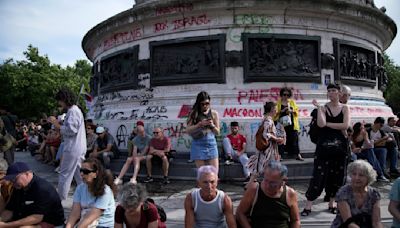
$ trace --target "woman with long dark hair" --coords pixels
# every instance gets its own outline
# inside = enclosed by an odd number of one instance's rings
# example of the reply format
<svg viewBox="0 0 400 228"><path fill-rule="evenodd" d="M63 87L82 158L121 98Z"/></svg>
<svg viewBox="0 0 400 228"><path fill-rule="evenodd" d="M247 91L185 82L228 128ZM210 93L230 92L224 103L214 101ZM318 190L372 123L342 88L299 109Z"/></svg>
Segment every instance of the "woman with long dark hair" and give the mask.
<svg viewBox="0 0 400 228"><path fill-rule="evenodd" d="M300 128L298 116L299 116L299 109L295 101L291 99L292 95L292 90L286 87L282 87L280 91L280 97L277 102L277 112L274 117L274 121L279 121L284 127L286 134L286 143L283 149L290 154L289 155L295 156L297 160L304 161L300 153L298 141L298 132Z"/></svg>
<svg viewBox="0 0 400 228"><path fill-rule="evenodd" d="M210 103L211 99L208 93L202 90L197 96L196 101L192 108L187 123L187 133L191 135L193 139L191 146L190 159L195 161L196 167L198 168L204 165L212 165L218 169L219 168L218 159L218 151L215 136L220 133L220 129L218 112L211 109Z"/></svg>
<svg viewBox="0 0 400 228"><path fill-rule="evenodd" d="M370 140L367 132L363 123L359 122L358 122L353 125L353 133L351 138L352 142L352 151L357 157L357 159L365 159L370 163L377 173L377 180L380 181L388 181L388 179L383 175L383 171L379 163L373 150L373 144Z"/></svg>
<svg viewBox="0 0 400 228"><path fill-rule="evenodd" d="M83 162L80 171L83 181L76 189L73 198L73 204L72 209L66 224L66 228L71 228L76 225L79 227L114 227L114 219L115 207L114 194L116 189L113 181L113 177L111 173L105 169L99 160L94 158L89 158Z"/></svg>
<svg viewBox="0 0 400 228"><path fill-rule="evenodd" d="M328 208L331 213L336 213L336 208L334 205L334 198L338 190L345 182L345 176L349 152L349 148L346 130L347 130L350 125L350 111L348 106L339 102L340 86L336 84L329 84L327 87L327 91L329 102L323 106L319 105L315 99L312 101L313 105L317 107L318 112L317 119L317 123L320 128L319 136L316 148L314 160L314 168L312 177L310 181L308 189L306 193L307 202L305 207L301 214L303 216L308 216L311 212L312 202L319 197L324 189L330 198Z"/></svg>

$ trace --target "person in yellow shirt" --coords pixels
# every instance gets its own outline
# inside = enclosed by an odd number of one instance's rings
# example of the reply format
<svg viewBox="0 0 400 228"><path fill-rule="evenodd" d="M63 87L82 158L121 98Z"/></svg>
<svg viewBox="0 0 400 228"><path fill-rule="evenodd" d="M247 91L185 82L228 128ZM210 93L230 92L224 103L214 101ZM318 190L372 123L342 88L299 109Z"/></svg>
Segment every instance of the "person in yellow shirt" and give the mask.
<svg viewBox="0 0 400 228"><path fill-rule="evenodd" d="M298 131L300 130L299 119L298 120L299 114L299 110L297 105L295 101L291 99L292 95L292 90L286 87L282 87L280 91L280 97L277 102L277 111L274 117L274 121L278 121L284 126L286 134L286 143L284 147L284 151L288 152L290 156L296 157L297 160L304 161L300 153L298 141Z"/></svg>

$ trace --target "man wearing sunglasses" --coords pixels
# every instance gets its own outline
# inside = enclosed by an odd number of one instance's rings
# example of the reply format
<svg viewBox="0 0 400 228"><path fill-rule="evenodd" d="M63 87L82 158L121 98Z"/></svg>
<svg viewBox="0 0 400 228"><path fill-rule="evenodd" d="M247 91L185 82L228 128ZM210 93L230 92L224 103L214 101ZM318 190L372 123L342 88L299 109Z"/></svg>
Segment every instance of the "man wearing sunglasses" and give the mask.
<svg viewBox="0 0 400 228"><path fill-rule="evenodd" d="M162 129L158 127L156 127L153 131L153 137L150 142L149 147L149 153L146 157L146 161L147 171L148 176L144 182L146 183L151 182L153 181L152 174L152 162L153 160L157 160L162 162L162 167L164 178L163 183L166 184L170 183L168 176L169 163L167 155L171 148L171 144L169 138L165 136L164 135Z"/></svg>
<svg viewBox="0 0 400 228"><path fill-rule="evenodd" d="M7 174L4 178L13 183L14 190L11 196L11 198L5 209L1 214L1 218L0 227L19 227L23 226L38 227L53 227L62 225L64 222L64 213L60 198L55 188L47 181L35 175L25 163L21 162L17 162L7 168Z"/></svg>

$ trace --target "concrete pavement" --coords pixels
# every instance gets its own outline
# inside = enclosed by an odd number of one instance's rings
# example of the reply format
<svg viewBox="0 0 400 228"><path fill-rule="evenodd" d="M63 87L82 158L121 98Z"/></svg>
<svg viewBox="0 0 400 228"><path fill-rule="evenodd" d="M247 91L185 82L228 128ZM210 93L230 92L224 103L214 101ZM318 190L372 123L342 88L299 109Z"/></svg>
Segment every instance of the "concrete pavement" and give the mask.
<svg viewBox="0 0 400 228"><path fill-rule="evenodd" d="M177 228L184 226L184 214L183 203L187 193L195 188L195 183L188 181L173 181L168 185L161 184L161 180L155 180L155 182L146 185L150 196L160 205L164 208L167 214L167 227ZM302 227L329 227L332 220L334 219L335 215L329 213L327 203L323 202L323 195L316 200L312 209L312 213L307 217L301 217ZM36 174L44 178L57 187L58 175L54 171L54 167L38 162L27 152L16 152L15 157L15 161L23 161L27 163ZM381 194L382 198L381 203L381 213L382 221L386 227L390 227L392 218L387 209L389 201L388 199L391 183L381 184L383 183L375 183L373 186L377 188ZM233 183L220 183L219 188L227 193L232 199L235 209L239 203L244 191L241 183L235 182ZM298 191L299 207L301 212L306 202L305 193L309 183L295 183L291 184L289 179L289 185ZM72 205L72 195L74 188L71 188L68 199L62 202L67 217L69 213Z"/></svg>

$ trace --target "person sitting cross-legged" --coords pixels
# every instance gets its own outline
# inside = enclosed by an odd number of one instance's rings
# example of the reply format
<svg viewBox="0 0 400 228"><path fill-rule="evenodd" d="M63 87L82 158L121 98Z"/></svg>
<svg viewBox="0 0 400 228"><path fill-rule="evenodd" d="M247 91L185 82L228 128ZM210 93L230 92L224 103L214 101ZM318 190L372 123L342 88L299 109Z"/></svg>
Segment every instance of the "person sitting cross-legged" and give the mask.
<svg viewBox="0 0 400 228"><path fill-rule="evenodd" d="M226 159L227 159L225 163L226 165L230 165L233 161L240 161L240 162L243 167L243 171L245 178L246 176L247 182L250 178L250 173L247 167L246 167L248 160L248 158L245 152L246 148L246 138L245 136L238 133L239 129L239 127L238 122L234 121L235 122L231 122L231 134L227 135L223 140L223 146L225 153Z"/></svg>
<svg viewBox="0 0 400 228"><path fill-rule="evenodd" d="M117 185L122 183L122 179L132 163L134 164L134 172L132 177L130 181L131 183L136 184L137 182L137 176L140 169L140 162L146 159L147 154L151 137L146 134L145 131L144 127L142 125L138 125L137 128L137 134L132 141L133 146L132 149L132 156L128 157L119 175L115 180L114 183Z"/></svg>
<svg viewBox="0 0 400 228"><path fill-rule="evenodd" d="M153 181L152 174L152 161L155 160L160 160L161 158L162 163L162 167L164 178L163 184L167 184L170 182L168 178L169 161L168 160L167 153L169 153L171 148L171 144L169 138L165 136L164 135L162 129L158 127L156 127L153 131L153 135L154 135L150 142L149 147L149 152L147 156L146 157L147 175L148 175L145 181L143 182L147 183Z"/></svg>

